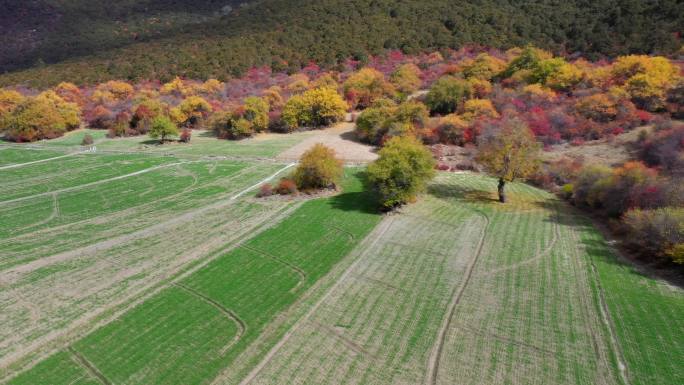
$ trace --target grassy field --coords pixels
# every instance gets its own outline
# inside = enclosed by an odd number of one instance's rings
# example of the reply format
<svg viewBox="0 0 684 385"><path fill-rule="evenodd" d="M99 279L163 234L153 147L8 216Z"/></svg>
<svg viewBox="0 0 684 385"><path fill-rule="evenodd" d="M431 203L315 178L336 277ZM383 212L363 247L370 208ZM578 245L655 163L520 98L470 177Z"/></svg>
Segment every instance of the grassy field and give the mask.
<svg viewBox="0 0 684 385"><path fill-rule="evenodd" d="M549 194L521 183L510 184L511 202L501 206L495 199L496 181L481 175L440 173L420 201L384 218L378 214L371 193L364 192L361 169L347 168L342 194L314 199L257 199L249 188L283 170L284 165L254 158L271 157L287 144L271 137L273 146L243 151L208 138L208 142L167 151L172 146L152 147L131 153L69 153L71 145L57 143L45 151L3 147L0 151L0 309L0 383L19 384L476 384L673 384L683 382L684 292L643 275L618 260L588 220ZM204 150L226 157L197 157ZM113 140L122 150L134 141ZM110 139L99 138L98 149Z"/></svg>
<svg viewBox="0 0 684 385"><path fill-rule="evenodd" d="M248 194L238 199L232 199L240 192L273 174L284 166L270 163L248 163L222 160L190 161L175 158L144 155L100 155L88 154L67 157L0 171L7 182L1 185L5 199L0 204L0 300L0 361L5 365L30 352L44 348L100 317L111 316L117 308L151 290L158 284L191 265L210 257L212 253L235 243L255 229L276 219L294 204L286 201L257 201ZM8 161L14 164L28 160L23 152L35 153L39 151L9 149L18 155ZM134 172L151 169L148 173L130 175ZM51 177L40 173L49 168Z"/></svg>
<svg viewBox="0 0 684 385"><path fill-rule="evenodd" d="M441 174L431 187L431 193L419 202L384 220L386 231L380 233L338 283L331 288L326 299L294 328L294 332L246 383L257 384L483 384L670 384L682 382L682 337L672 334L684 327L678 314L684 314L684 293L643 276L616 260L599 234L577 214L544 192L519 183L511 186L511 202L504 207L495 202L495 180L471 174L457 175Z"/></svg>
<svg viewBox="0 0 684 385"><path fill-rule="evenodd" d="M372 229L379 219L366 194L362 193L359 179L350 173L345 184L344 193L338 196L306 202L280 223L228 253L220 255L195 272L167 287L110 323L72 344L70 348L49 358L10 383L35 383L40 379L50 379L52 384L69 383L77 376L85 378L94 372L83 369L81 358L97 369L95 377L102 376L112 383L180 384L203 383L217 375L219 371L242 353L270 322L300 296L343 257Z"/></svg>
<svg viewBox="0 0 684 385"><path fill-rule="evenodd" d="M283 151L313 135L315 132L308 131L289 134L279 134L271 133L258 135L253 138L238 141L224 140L217 140L211 131L194 130L191 143L180 143L172 142L159 145L158 140L145 136L107 139L105 130L82 129L67 133L64 137L37 142L37 145L57 150L68 148L76 148L81 145L84 135L89 134L93 137L95 146L101 151L118 151L159 154L171 154L181 157L212 156L223 156L249 158L271 158ZM2 154L0 154L0 162L2 159Z"/></svg>

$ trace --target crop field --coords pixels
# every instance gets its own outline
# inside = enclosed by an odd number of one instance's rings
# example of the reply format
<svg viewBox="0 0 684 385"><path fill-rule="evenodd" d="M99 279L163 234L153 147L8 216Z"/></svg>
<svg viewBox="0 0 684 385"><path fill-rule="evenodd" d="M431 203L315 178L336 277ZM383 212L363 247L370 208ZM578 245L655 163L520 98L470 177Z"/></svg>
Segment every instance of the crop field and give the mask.
<svg viewBox="0 0 684 385"><path fill-rule="evenodd" d="M310 199L254 198L255 185L286 172L287 165L268 160L292 144L265 137L273 146L254 151L208 148L232 157L200 157L202 147L165 147L129 152L66 153L71 144L48 146L42 151L0 146L0 384L457 384L672 384L684 382L684 340L684 292L648 277L619 261L590 222L548 193L520 183L509 185L510 202L503 206L495 201L495 181L480 175L440 173L418 202L386 216L378 215L372 194L365 191L359 168L346 168L342 193ZM110 146L128 146L116 139Z"/></svg>
<svg viewBox="0 0 684 385"><path fill-rule="evenodd" d="M548 194L522 184L511 185L512 202L503 207L495 201L495 180L470 174L442 175L433 183L429 195L400 213L386 218L367 248L359 252L357 260L326 294L324 299L294 326L291 335L241 383L256 384L551 384L674 384L684 380L682 337L672 332L683 330L684 298L681 290L667 287L641 275L616 260L600 236L587 222ZM646 301L638 296L646 287Z"/></svg>
<svg viewBox="0 0 684 385"><path fill-rule="evenodd" d="M137 167L131 155L97 155L87 154L53 161L74 163L69 167L52 166L57 170L83 168L40 184L52 193L37 192L3 203L3 242L11 253L3 253L2 290L3 314L3 359L6 363L28 352L17 350L17 346L56 346L55 352L11 383L87 383L98 381L108 383L200 383L212 377L243 352L264 328L270 327L275 316L298 298L355 246L380 220L354 172L350 170L342 195L301 203L282 200L256 200L248 195L221 204L224 199L281 169L283 165L242 163L231 161L191 161L142 156ZM98 166L87 157L107 157L106 164L119 172L93 181L88 173ZM73 324L103 324L90 333L83 333L86 327L71 332ZM127 298L133 305L100 309L106 301L125 302L120 298ZM248 230L260 226L265 229L253 239L242 241ZM117 179L119 175L134 174L133 167L151 171ZM51 238L50 248L35 233ZM65 346L64 342L80 335L85 335ZM115 166L120 159L126 170Z"/></svg>

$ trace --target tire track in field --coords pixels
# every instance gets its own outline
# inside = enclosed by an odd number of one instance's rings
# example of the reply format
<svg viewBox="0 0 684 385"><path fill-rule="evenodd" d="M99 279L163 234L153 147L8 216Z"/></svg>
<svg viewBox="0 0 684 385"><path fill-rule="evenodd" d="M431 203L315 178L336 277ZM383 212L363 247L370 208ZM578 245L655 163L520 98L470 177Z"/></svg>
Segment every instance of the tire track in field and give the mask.
<svg viewBox="0 0 684 385"><path fill-rule="evenodd" d="M52 195L53 201L53 210L50 216L43 220L39 222L31 224L15 230L17 232L41 226L47 223L60 216L59 200L58 199L57 194L53 193Z"/></svg>
<svg viewBox="0 0 684 385"><path fill-rule="evenodd" d="M184 161L182 162L178 162L156 166L141 170L131 173L96 181L80 185L52 191L32 195L13 199L4 201L0 201L0 206L24 201L44 196L74 191L98 185L139 175L151 172L159 169L176 166L183 164L192 163Z"/></svg>
<svg viewBox="0 0 684 385"><path fill-rule="evenodd" d="M475 266L482 252L490 221L489 217L480 210L472 209L484 219L484 225L482 229L482 234L480 238L475 252L466 270L463 281L459 287L455 289L452 295L452 299L447 310L447 317L445 317L439 330L436 344L434 345L428 361L428 369L426 373L425 383L433 385L437 383L439 364L446 339L446 335L452 321L457 306L471 278Z"/></svg>
<svg viewBox="0 0 684 385"><path fill-rule="evenodd" d="M550 254L553 249L558 241L560 237L560 229L558 224L558 220L560 217L557 206L554 210L556 220L554 220L553 224L554 230L551 240L546 248L532 257L497 269L493 269L482 274L485 277L493 275L502 272L515 269L522 266L529 264L546 257Z"/></svg>
<svg viewBox="0 0 684 385"><path fill-rule="evenodd" d="M104 385L113 385L113 383L106 378L101 372L80 353L73 348L70 345L67 349L71 354L75 361L81 366L90 374L94 377L101 383Z"/></svg>
<svg viewBox="0 0 684 385"><path fill-rule="evenodd" d="M355 235L352 233L340 227L333 225L325 224L324 226L332 229L344 234L348 236L351 241L352 241L355 239Z"/></svg>
<svg viewBox="0 0 684 385"><path fill-rule="evenodd" d="M478 329L462 323L458 325L458 328L469 330L471 333L486 337L490 337L507 343L532 350L540 354L556 355L559 354L555 351L541 347L528 343L504 336L499 335L494 333L483 330Z"/></svg>
<svg viewBox="0 0 684 385"><path fill-rule="evenodd" d="M252 382L277 353L290 339L299 328L306 323L322 304L326 302L333 292L337 290L347 278L375 246L377 243L389 229L394 221L394 217L389 217L379 224L374 233L370 235L375 237L357 258L354 262L347 267L339 278L335 282L319 299L309 310L305 315L292 325L292 326L271 349L257 365L253 366L253 369L240 381L239 385L246 385ZM215 379L212 384L216 381Z"/></svg>
<svg viewBox="0 0 684 385"><path fill-rule="evenodd" d="M630 385L628 370L624 353L620 345L610 313L605 296L604 290L601 284L599 275L592 255L584 248L585 253L589 262L589 272L590 276L586 277L595 283L596 287L599 311L602 320L608 332L610 344L617 363L619 375L625 385ZM574 266L579 262L573 259ZM608 245L607 247L608 251L613 252ZM573 222L576 222L573 215L572 218Z"/></svg>
<svg viewBox="0 0 684 385"><path fill-rule="evenodd" d="M86 153L84 152L74 152L76 153L72 153L55 157L44 159L28 162L16 164L13 164L0 167L0 170L10 169L15 168L17 168L34 164L46 162L53 160L59 159L76 155Z"/></svg>
<svg viewBox="0 0 684 385"><path fill-rule="evenodd" d="M221 349L221 355L223 355L234 345L240 340L245 333L247 328L246 323L235 313L218 302L196 290L182 283L173 283L173 285L184 290L185 291L211 305L215 307L230 319L237 325L238 331L231 342Z"/></svg>
<svg viewBox="0 0 684 385"><path fill-rule="evenodd" d="M369 352L361 346L338 330L334 328L316 321L311 321L312 325L326 333L326 334L334 336L337 339L345 346L350 350L357 354L365 357L369 357L377 361L379 358Z"/></svg>
<svg viewBox="0 0 684 385"><path fill-rule="evenodd" d="M606 368L611 374L612 378L615 374L612 369L612 366L599 345L599 341L605 342L604 338L601 332L596 330L595 324L591 320L590 313L593 314L592 309L596 311L599 304L595 303L593 307L587 300L595 298L591 291L587 291L591 284L591 267L587 266L580 266L579 262L580 254L571 255L573 272L578 284L578 289L581 291L578 297L580 304L581 317L588 332L591 338L591 342L598 364L604 364L598 367ZM570 230L570 237L576 244L582 244L576 231L572 228ZM604 322L600 314L598 314L599 322ZM608 354L611 354L612 346L608 348ZM583 278L580 282L579 276ZM598 313L602 312L599 308ZM608 377L607 375L602 377Z"/></svg>
<svg viewBox="0 0 684 385"><path fill-rule="evenodd" d="M307 276L306 272L299 267L293 264L273 255L269 253L255 248L244 244L239 246L244 249L249 250L273 260L280 264L285 266L295 272L295 274L299 276L298 284L289 291L293 292L296 291L301 285L305 283Z"/></svg>

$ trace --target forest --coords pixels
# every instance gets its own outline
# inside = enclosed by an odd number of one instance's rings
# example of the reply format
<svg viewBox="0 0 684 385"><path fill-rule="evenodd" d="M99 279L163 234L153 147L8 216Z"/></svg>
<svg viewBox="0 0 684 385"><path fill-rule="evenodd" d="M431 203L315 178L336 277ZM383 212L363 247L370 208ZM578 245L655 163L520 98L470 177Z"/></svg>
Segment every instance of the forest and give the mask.
<svg viewBox="0 0 684 385"><path fill-rule="evenodd" d="M121 1L107 8L107 12L88 1L78 0L59 1L38 0L14 5L4 2L0 18L0 71L7 72L0 77L0 85L26 84L33 86L53 86L62 81L91 84L113 79L169 81L176 76L198 79L216 78L222 80L242 75L251 67L267 65L275 69L295 72L312 61L331 69L349 56L361 60L393 49L409 54L475 45L506 49L531 43L558 54L580 54L590 59L637 53L667 54L675 52L682 46L680 33L684 28L684 4L675 0L641 1L631 0L571 1L463 1L431 0L418 2L381 0L264 0L235 4L231 1L208 0L187 2L167 0Z"/></svg>

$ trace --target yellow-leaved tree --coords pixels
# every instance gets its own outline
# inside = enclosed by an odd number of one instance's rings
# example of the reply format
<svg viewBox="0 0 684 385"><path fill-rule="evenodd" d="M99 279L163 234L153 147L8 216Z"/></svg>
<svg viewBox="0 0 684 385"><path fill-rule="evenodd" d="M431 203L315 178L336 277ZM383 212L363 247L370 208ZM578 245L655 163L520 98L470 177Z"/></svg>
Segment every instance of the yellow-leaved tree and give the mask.
<svg viewBox="0 0 684 385"><path fill-rule="evenodd" d="M478 151L477 160L484 166L488 173L498 178L498 193L500 202L506 203L505 184L520 179L524 179L536 172L540 164L539 157L540 145L536 141L533 133L523 121L514 118L512 119L505 119L499 123L486 128L478 140Z"/></svg>

